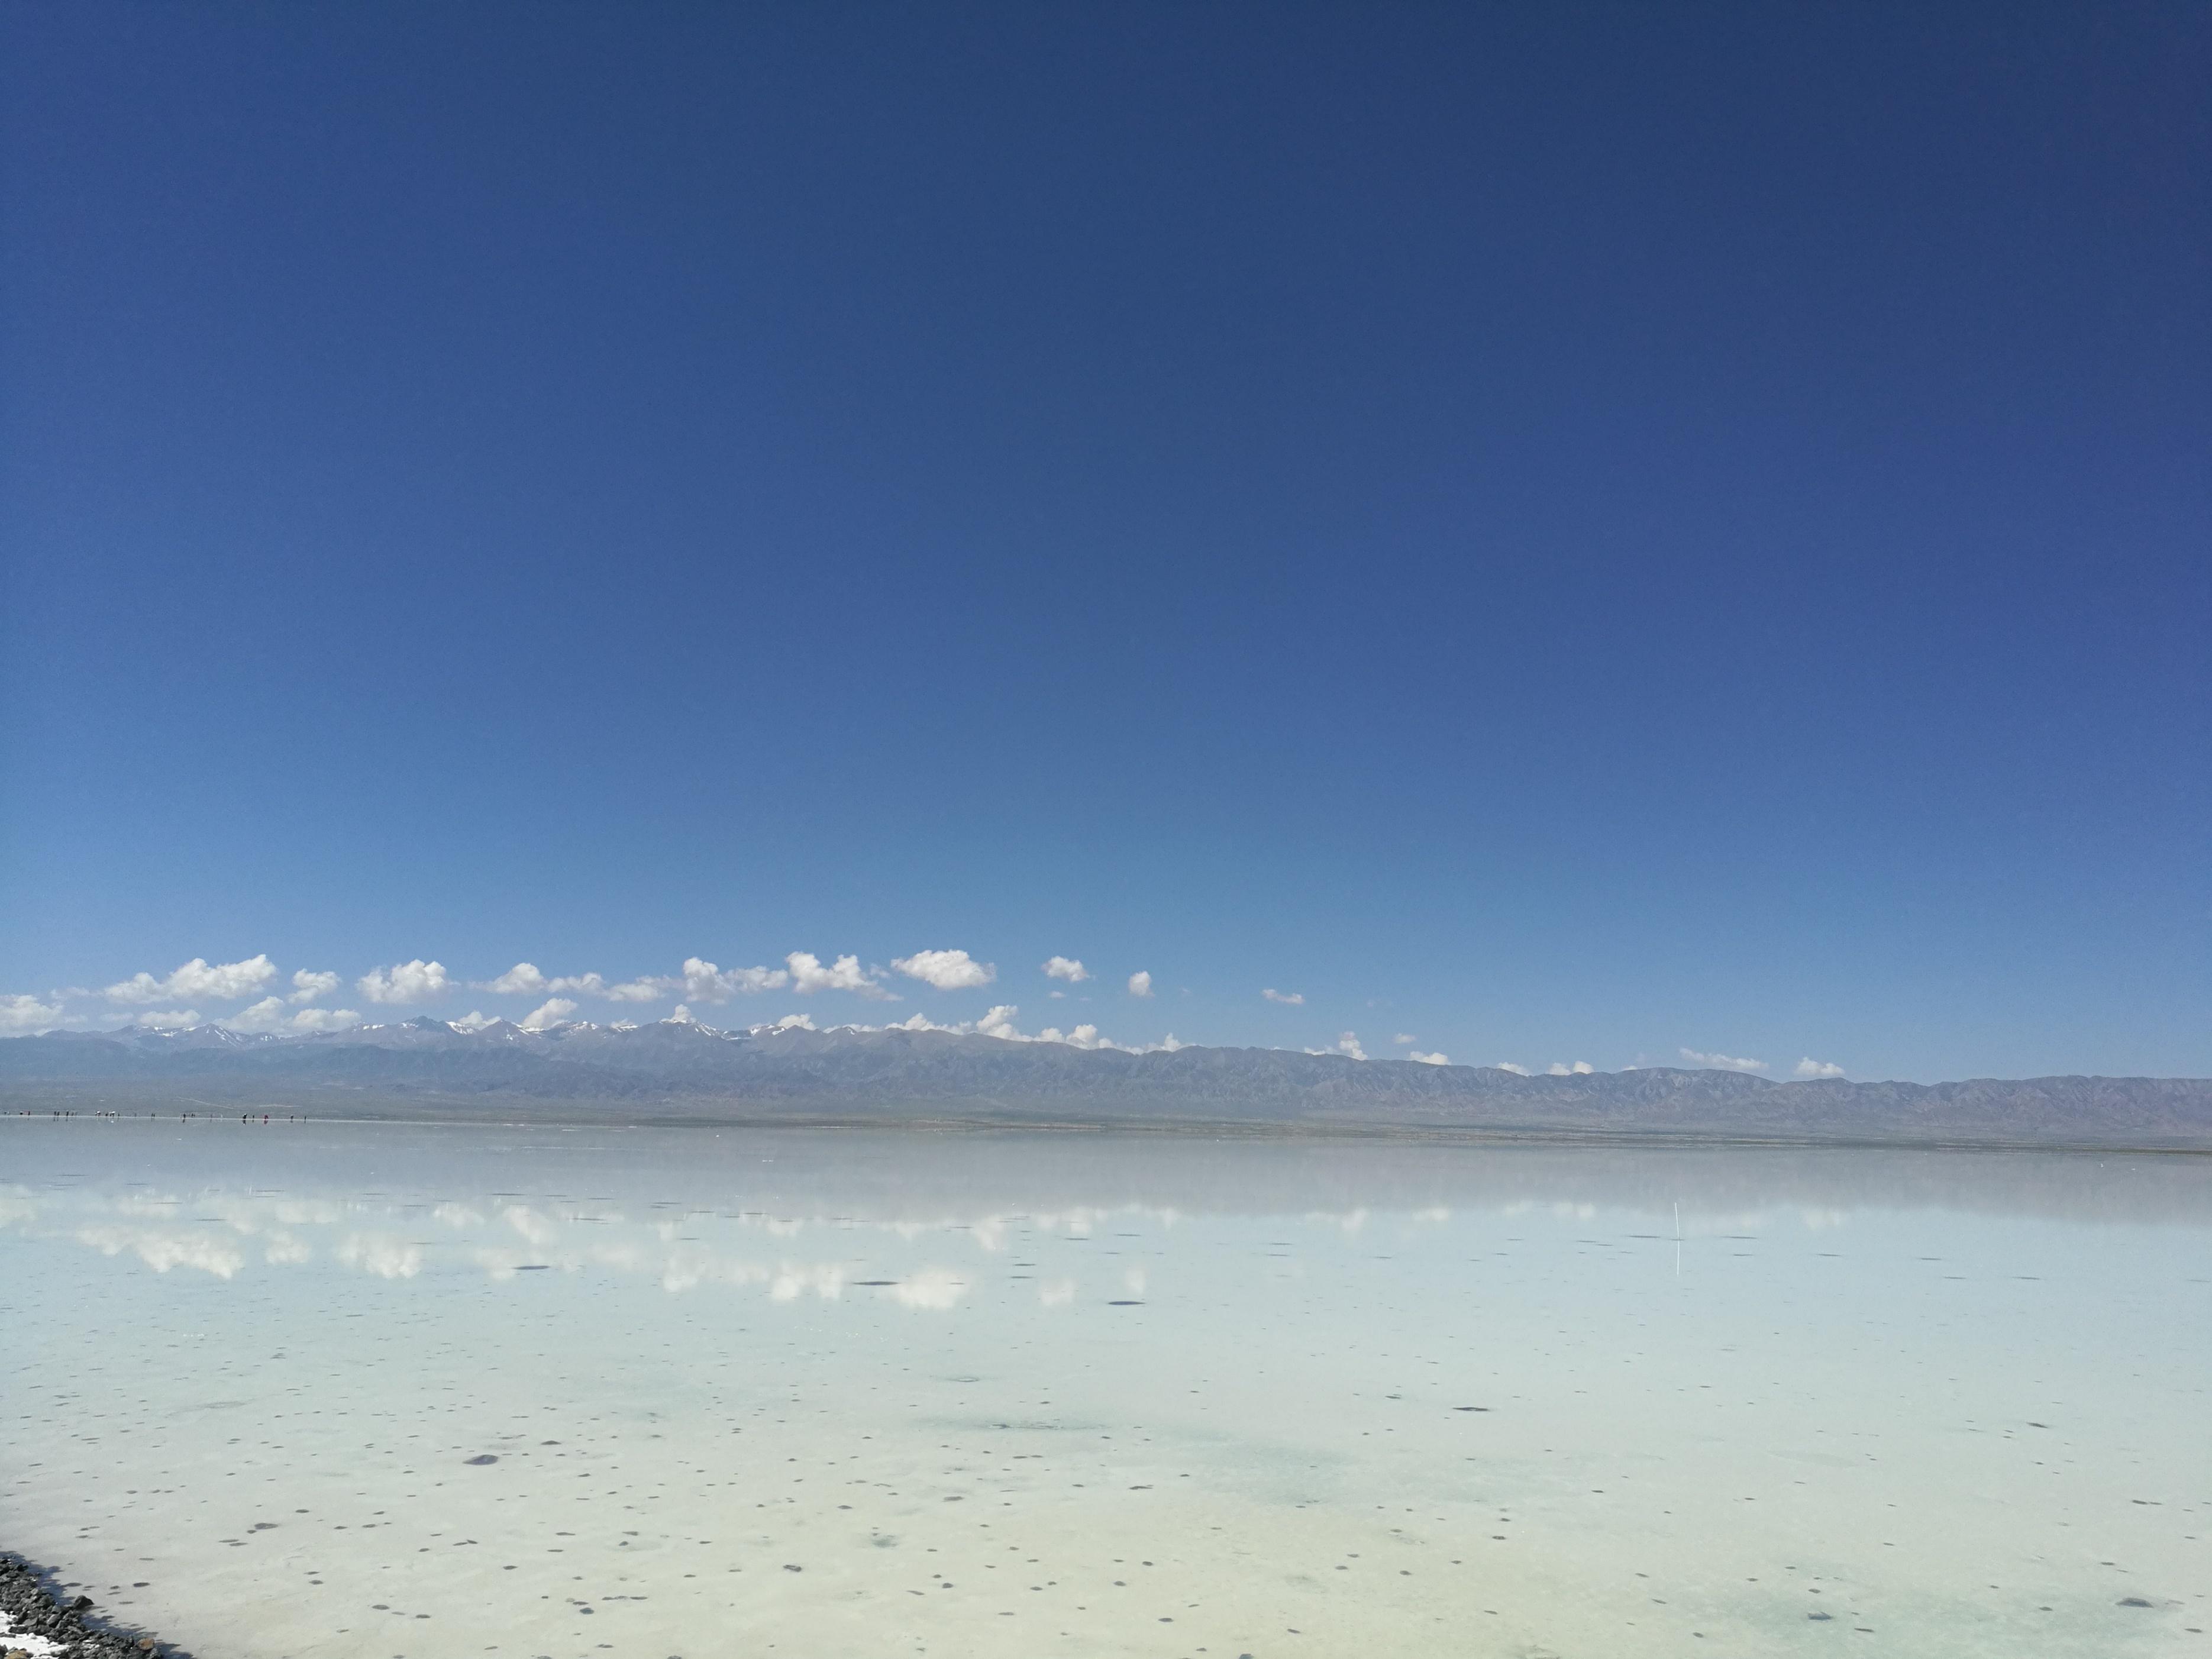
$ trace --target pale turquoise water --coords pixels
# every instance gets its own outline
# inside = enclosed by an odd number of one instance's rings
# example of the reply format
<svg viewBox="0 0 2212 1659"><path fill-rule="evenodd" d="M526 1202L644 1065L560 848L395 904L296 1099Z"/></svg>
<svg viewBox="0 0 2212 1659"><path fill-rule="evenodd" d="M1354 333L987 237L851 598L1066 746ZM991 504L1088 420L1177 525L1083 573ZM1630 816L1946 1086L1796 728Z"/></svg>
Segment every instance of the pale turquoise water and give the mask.
<svg viewBox="0 0 2212 1659"><path fill-rule="evenodd" d="M0 1415L0 1542L62 1568L105 1607L216 1656L974 1655L2212 1655L2212 1160L2043 1156L1262 1144L1117 1137L533 1130L78 1121L0 1121L0 1293L8 1410Z"/></svg>

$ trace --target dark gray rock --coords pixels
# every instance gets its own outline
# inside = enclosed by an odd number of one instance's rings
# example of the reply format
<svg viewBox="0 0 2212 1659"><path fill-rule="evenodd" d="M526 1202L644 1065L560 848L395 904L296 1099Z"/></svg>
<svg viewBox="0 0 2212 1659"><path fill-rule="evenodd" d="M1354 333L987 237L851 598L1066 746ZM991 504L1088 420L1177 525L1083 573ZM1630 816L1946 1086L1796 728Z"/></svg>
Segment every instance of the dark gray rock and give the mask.
<svg viewBox="0 0 2212 1659"><path fill-rule="evenodd" d="M0 1608L13 1625L29 1633L43 1636L58 1643L64 1659L137 1659L141 1654L163 1651L161 1643L138 1631L112 1626L94 1618L93 1600L82 1595L65 1601L51 1588L53 1575L18 1557L0 1554ZM190 1659L180 1650L168 1649L176 1659Z"/></svg>

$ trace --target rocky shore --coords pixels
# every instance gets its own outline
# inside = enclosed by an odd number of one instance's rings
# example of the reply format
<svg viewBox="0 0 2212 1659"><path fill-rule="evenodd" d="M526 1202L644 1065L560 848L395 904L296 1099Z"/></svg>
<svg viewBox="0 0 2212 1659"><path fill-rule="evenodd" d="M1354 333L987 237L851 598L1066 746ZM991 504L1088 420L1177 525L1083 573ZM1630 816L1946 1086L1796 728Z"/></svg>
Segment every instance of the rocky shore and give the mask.
<svg viewBox="0 0 2212 1659"><path fill-rule="evenodd" d="M32 1659L142 1659L144 1655L161 1654L170 1659L187 1659L181 1651L137 1631L113 1626L100 1618L90 1597L58 1597L46 1587L52 1577L18 1557L0 1554L0 1659L12 1659L20 1653Z"/></svg>

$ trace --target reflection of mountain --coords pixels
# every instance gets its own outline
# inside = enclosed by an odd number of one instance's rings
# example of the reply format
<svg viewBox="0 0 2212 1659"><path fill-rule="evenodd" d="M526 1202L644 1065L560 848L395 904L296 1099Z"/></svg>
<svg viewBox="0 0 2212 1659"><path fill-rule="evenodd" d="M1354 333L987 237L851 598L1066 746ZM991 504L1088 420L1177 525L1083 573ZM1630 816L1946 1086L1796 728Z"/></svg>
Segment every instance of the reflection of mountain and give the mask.
<svg viewBox="0 0 2212 1659"><path fill-rule="evenodd" d="M1927 1085L1834 1080L1778 1083L1733 1073L1663 1068L1559 1077L1267 1049L1189 1048L1143 1054L930 1030L797 1030L726 1033L683 1023L527 1031L503 1020L471 1031L427 1018L341 1033L248 1039L205 1028L179 1033L60 1034L0 1042L0 1089L17 1104L108 1102L135 1110L185 1093L212 1104L304 1101L315 1111L386 1115L465 1112L639 1121L801 1117L1215 1124L1870 1139L1984 1140L2212 1146L2212 1082L2188 1079L2054 1078Z"/></svg>
<svg viewBox="0 0 2212 1659"><path fill-rule="evenodd" d="M594 1130L484 1124L421 1128L387 1122L246 1127L234 1118L197 1123L0 1123L14 1188L0 1185L0 1228L44 1216L43 1224L197 1225L264 1238L387 1235L402 1242L459 1238L490 1217L520 1251L543 1251L625 1222L689 1236L715 1218L774 1249L843 1260L854 1249L816 1247L815 1234L858 1238L853 1229L961 1235L967 1244L995 1249L1017 1219L1053 1233L1097 1231L1215 1217L1270 1216L1332 1231L1481 1212L1607 1215L1635 1233L1671 1231L1676 1206L1689 1234L1739 1231L1747 1217L1817 1230L1844 1220L1863 1231L1879 1217L1937 1211L2099 1224L2212 1227L2212 1159L2196 1157L1883 1148L1424 1144L1398 1139L977 1131L926 1135L817 1128Z"/></svg>

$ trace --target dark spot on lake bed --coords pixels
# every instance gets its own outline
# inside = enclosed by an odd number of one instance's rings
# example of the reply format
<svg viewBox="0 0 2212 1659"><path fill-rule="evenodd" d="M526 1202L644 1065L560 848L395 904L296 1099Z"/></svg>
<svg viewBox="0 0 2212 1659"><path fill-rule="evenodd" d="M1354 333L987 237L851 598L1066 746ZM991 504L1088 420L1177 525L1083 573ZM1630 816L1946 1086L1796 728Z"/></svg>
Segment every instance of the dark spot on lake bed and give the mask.
<svg viewBox="0 0 2212 1659"><path fill-rule="evenodd" d="M499 1460L495 1455L482 1454L464 1460L465 1464L471 1466L485 1466L496 1463Z"/></svg>

